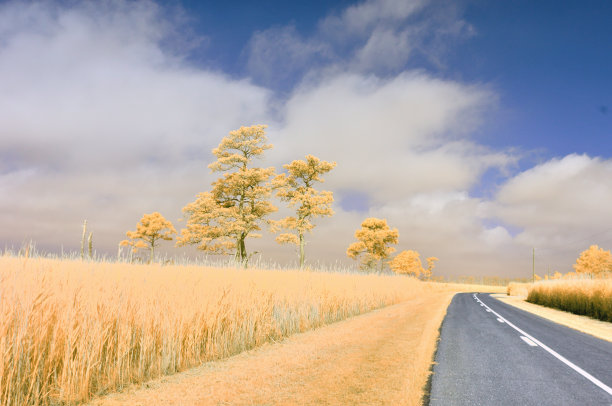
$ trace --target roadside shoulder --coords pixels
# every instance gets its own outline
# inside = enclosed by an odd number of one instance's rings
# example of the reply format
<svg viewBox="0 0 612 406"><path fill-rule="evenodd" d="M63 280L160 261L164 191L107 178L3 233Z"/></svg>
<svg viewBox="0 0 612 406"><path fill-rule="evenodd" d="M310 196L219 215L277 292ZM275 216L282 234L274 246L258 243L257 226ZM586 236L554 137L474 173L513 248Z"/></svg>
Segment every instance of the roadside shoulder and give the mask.
<svg viewBox="0 0 612 406"><path fill-rule="evenodd" d="M596 320L586 316L579 315L527 302L523 297L517 296L508 296L505 294L491 294L491 296L503 302L525 311L529 312L554 322L607 341L612 342L612 323Z"/></svg>

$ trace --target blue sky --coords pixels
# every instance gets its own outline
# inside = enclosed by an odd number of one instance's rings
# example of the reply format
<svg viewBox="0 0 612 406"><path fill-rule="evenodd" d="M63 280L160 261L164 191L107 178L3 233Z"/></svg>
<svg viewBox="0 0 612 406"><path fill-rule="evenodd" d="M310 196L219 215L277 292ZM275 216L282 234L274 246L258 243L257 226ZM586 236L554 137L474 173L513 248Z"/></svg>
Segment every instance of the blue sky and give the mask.
<svg viewBox="0 0 612 406"><path fill-rule="evenodd" d="M541 263L566 272L579 252L591 243L612 246L612 222L608 202L612 200L612 103L611 2L391 0L280 2L247 2L108 0L101 2L77 1L0 1L0 225L0 243L16 246L31 238L47 251L77 248L82 220L88 218L99 252L115 253L117 244L144 213L158 211L177 224L182 208L215 179L205 167L212 158L210 151L227 132L242 125L266 123L273 148L262 164L276 167L309 153L339 163L323 186L334 192L336 216L319 224L309 241L310 260L350 263L344 253L364 217L383 217L401 232L398 250L417 249L425 256L438 256L441 274L528 274L532 246L542 253ZM248 244L269 260L290 264L296 253L267 236ZM183 253L167 246L167 253Z"/></svg>
<svg viewBox="0 0 612 406"><path fill-rule="evenodd" d="M533 152L533 161L575 152L608 157L611 150L604 148L612 139L612 23L612 4L608 1L522 1L507 2L473 1L453 2L456 10L475 31L467 38L452 41L452 47L442 58L440 66L423 57L411 60L403 67L425 69L439 76L492 86L499 95L500 109L480 132L482 142L495 146L522 148ZM193 19L195 31L211 40L203 50L194 52L194 57L202 64L223 70L239 77L249 75L244 66L244 51L254 31L293 24L301 35L311 36L319 20L330 13L337 13L354 1L321 1L295 2L273 1L237 1L229 3L210 1L183 1L183 6ZM439 7L450 7L450 2L439 1ZM281 90L291 91L290 85Z"/></svg>
<svg viewBox="0 0 612 406"><path fill-rule="evenodd" d="M612 49L609 40L612 36L612 4L607 1L531 1L495 2L474 0L457 2L437 1L435 7L450 8L471 26L472 32L461 39L451 39L446 52L434 61L424 54L410 60L400 69L423 69L441 77L491 86L499 96L499 108L475 134L481 143L495 147L521 149L525 154L514 170L522 170L551 158L575 153L609 157L612 149L606 147L612 140ZM226 72L238 77L248 77L249 73L245 65L245 51L254 32L289 25L294 26L299 34L308 37L315 32L320 19L330 14L337 14L355 2L339 1L284 2L280 1L237 1L230 4L211 1L182 1L182 5L191 17L195 32L207 38L206 45L193 53L194 62ZM494 192L496 183L505 178L495 170L487 173L471 191L476 194L489 195ZM279 83L278 94L287 94L302 77L296 74L291 81ZM346 204L362 208L361 199L356 198L359 202Z"/></svg>

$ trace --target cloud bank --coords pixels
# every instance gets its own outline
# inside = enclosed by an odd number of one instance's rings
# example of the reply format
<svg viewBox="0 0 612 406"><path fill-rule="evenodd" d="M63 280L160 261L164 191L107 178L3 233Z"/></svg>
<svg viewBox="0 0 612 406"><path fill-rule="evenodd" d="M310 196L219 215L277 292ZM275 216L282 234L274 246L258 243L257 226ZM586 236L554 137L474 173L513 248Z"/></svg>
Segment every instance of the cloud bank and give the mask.
<svg viewBox="0 0 612 406"><path fill-rule="evenodd" d="M350 263L344 253L361 221L368 216L383 217L401 232L398 250L412 249L441 258L437 271L446 275L479 274L529 275L531 246L543 247L547 265L568 271L579 250L594 242L593 234L612 245L612 237L601 223L612 195L611 160L574 155L553 159L516 174L517 154L480 144L473 135L486 120L495 117L498 96L488 85L445 80L428 71L409 67L415 54L425 55L432 63L441 63L445 42L475 35L456 9L439 7L440 2L379 0L364 1L321 19L312 37L304 37L291 25L256 31L245 48L248 72L240 78L189 63L188 54L198 51L202 39L191 36L181 8L169 9L149 1L112 1L69 4L8 2L0 7L0 241L10 246L31 238L46 250L77 249L82 219L88 219L98 251L114 254L117 244L145 212L159 211L174 223L181 215L181 209L214 180L206 166L213 159L210 150L231 130L245 124L268 123L270 140L275 146L261 165L281 165L309 153L338 163L323 186L336 194L336 216L322 221L309 238L308 255L311 261ZM248 243L267 258L279 262L294 261L294 252L267 237ZM492 170L506 177L488 199L472 192Z"/></svg>

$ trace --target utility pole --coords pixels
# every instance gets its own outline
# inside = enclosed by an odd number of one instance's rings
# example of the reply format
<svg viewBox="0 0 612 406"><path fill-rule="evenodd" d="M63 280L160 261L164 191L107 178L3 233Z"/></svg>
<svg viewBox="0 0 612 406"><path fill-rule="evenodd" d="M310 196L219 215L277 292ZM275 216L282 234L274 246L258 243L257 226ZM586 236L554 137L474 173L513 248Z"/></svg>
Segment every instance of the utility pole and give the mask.
<svg viewBox="0 0 612 406"><path fill-rule="evenodd" d="M533 248L532 263L532 283L535 283L535 247Z"/></svg>

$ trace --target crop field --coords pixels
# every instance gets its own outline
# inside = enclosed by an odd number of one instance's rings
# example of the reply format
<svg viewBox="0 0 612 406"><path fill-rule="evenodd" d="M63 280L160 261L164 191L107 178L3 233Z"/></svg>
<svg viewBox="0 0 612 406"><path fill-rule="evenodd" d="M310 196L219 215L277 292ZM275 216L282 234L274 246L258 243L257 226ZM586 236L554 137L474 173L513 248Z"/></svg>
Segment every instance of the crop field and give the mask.
<svg viewBox="0 0 612 406"><path fill-rule="evenodd" d="M147 380L186 369L206 361L224 358L251 348L352 316L431 292L452 289L443 284L421 282L416 279L402 276L350 274L298 271L272 271L210 268L191 266L133 265L128 264L0 256L0 391L0 403L4 405L24 405L73 404Z"/></svg>
<svg viewBox="0 0 612 406"><path fill-rule="evenodd" d="M581 315L585 315L597 319L604 321L612 322L612 278L603 279L598 277L597 279L583 279L544 281L534 284L529 290L527 301L533 303L566 311Z"/></svg>

